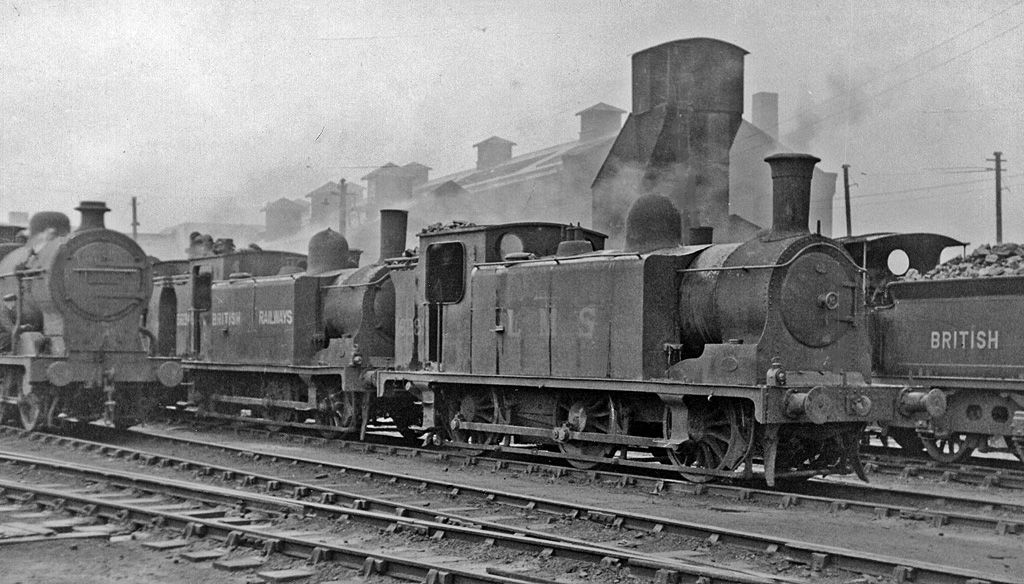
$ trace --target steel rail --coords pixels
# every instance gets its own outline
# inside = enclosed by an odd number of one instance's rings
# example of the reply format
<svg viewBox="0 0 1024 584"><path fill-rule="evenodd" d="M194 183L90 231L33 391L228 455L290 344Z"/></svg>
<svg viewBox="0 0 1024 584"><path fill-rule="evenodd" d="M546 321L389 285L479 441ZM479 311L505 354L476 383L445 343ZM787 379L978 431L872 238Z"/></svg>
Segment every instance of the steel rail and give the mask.
<svg viewBox="0 0 1024 584"><path fill-rule="evenodd" d="M575 469L529 462L468 456L464 454L354 442L340 441L341 445L365 452L372 451L395 455L432 456L442 460L461 459L464 464L491 465L496 469L513 469L528 473L547 472L557 477L570 476L584 480L610 482L623 486L636 486L656 492L667 492L693 496L710 495L739 500L772 504L785 508L792 507L810 508L831 512L847 510L876 517L893 517L916 521L925 521L937 526L954 525L1012 535L1024 532L1024 505L952 495L938 495L923 493L909 489L881 488L866 484L814 479L787 489L771 490L720 484L696 484L680 480L640 476L611 471ZM143 433L147 437L230 451L255 457L266 456L306 463L314 462L268 452L259 452L249 447L233 447L222 444L211 444L182 437ZM357 473L387 481L404 481L404 475L360 467L329 463ZM948 509L949 505L957 505L979 512L1001 512L1019 517L986 515ZM894 504L893 497L918 504L919 506ZM850 496L842 497L821 493L825 491L840 491ZM519 503L507 503L514 506L530 505L531 501L525 499ZM473 487L457 485L465 492ZM443 483L440 489L450 488L451 484Z"/></svg>
<svg viewBox="0 0 1024 584"><path fill-rule="evenodd" d="M353 521L392 531L410 530L433 539L449 539L534 553L540 555L587 562L628 570L631 576L655 580L662 574L710 579L737 584L778 584L778 578L701 565L679 560L674 560L548 535L543 540L530 535L530 530L502 527L502 533L479 527L470 527L475 521L466 518L463 525L451 522L442 523L414 518L405 513L382 513L362 510L357 499L354 507L294 500L202 484L83 465L60 460L0 452L0 460L33 468L46 467L50 472L102 481L117 487L128 488L216 505L234 506L242 503L246 507L282 514L293 513L308 517ZM399 511L405 511L409 507L399 507Z"/></svg>
<svg viewBox="0 0 1024 584"><path fill-rule="evenodd" d="M944 464L934 460L898 457L871 456L864 459L865 470L885 474L895 474L904 478L917 477L933 478L941 482L954 482L978 486L985 489L996 487L1014 490L1024 490L1024 472L1013 468L975 464Z"/></svg>
<svg viewBox="0 0 1024 584"><path fill-rule="evenodd" d="M773 536L715 527L703 524L640 514L629 513L504 492L494 493L484 489L442 481L428 481L421 478L320 460L184 439L155 436L155 438L202 446L229 452L244 453L256 459L263 457L279 461L283 460L325 468L344 468L349 472L395 484L405 484L418 489L432 489L461 494L473 492L491 502L521 507L529 504L532 510L594 521L620 528L647 532L664 533L734 545L757 551L782 554L793 561L808 565L815 571L830 567L861 573L904 579L911 575L916 582L943 584L947 583L976 584L975 580L998 582L996 575L987 577L972 571L804 542ZM72 439L28 433L48 441L68 441ZM691 492L706 492L706 485L689 485ZM781 494L790 498L790 504L799 504L800 496ZM740 488L738 492L752 494L753 490ZM588 471L594 478L598 476L597 471ZM170 458L163 455L152 455L158 458ZM501 467L505 461L497 461Z"/></svg>
<svg viewBox="0 0 1024 584"><path fill-rule="evenodd" d="M262 546L265 552L276 553L303 559L315 564L325 561L337 562L352 568L360 569L363 576L378 574L430 584L522 584L522 580L485 573L478 573L430 563L386 553L379 553L342 545L308 541L295 536L283 535L249 527L228 524L209 519L121 503L113 500L72 493L0 479L0 495L9 498L83 515L99 516L107 520L180 529L185 537L209 537L222 541L230 548L241 545Z"/></svg>

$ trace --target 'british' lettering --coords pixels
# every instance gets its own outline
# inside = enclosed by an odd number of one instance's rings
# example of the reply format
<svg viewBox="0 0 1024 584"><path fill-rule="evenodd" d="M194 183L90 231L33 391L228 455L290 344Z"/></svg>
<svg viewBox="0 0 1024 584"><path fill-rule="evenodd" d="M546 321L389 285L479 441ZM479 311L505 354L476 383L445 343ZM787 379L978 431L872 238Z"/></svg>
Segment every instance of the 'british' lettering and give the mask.
<svg viewBox="0 0 1024 584"><path fill-rule="evenodd" d="M999 348L999 330L953 330L951 331L931 331L930 342L931 349L975 349L986 350Z"/></svg>
<svg viewBox="0 0 1024 584"><path fill-rule="evenodd" d="M213 312L211 315L211 321L213 326L238 326L241 322L241 312Z"/></svg>

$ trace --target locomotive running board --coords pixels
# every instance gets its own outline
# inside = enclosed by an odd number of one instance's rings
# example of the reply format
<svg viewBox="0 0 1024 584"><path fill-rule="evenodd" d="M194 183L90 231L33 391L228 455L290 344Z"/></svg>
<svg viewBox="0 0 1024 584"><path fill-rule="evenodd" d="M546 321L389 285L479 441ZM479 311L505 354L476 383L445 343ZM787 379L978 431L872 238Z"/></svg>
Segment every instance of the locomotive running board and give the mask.
<svg viewBox="0 0 1024 584"><path fill-rule="evenodd" d="M561 389L653 394L671 396L707 396L739 398L749 400L755 405L755 420L764 421L763 405L766 389L761 386L720 385L689 383L672 380L653 380L635 381L597 378L575 378L492 375L476 375L430 371L381 371L373 372L378 397L383 397L389 389L402 389L408 383L426 385L445 385L449 384L464 385L494 386L556 390Z"/></svg>

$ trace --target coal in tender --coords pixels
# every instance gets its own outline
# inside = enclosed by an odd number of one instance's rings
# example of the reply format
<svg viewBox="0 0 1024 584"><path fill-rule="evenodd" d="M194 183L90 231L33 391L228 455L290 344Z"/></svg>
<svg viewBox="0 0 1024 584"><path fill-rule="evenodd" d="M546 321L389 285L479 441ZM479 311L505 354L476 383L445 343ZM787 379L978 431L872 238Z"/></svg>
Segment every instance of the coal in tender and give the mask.
<svg viewBox="0 0 1024 584"><path fill-rule="evenodd" d="M959 256L937 266L933 269L923 274L913 269L909 270L901 279L906 280L938 280L964 278L974 278L1019 276L1024 275L1024 245L1015 243L1004 243L992 245L983 244L966 256Z"/></svg>

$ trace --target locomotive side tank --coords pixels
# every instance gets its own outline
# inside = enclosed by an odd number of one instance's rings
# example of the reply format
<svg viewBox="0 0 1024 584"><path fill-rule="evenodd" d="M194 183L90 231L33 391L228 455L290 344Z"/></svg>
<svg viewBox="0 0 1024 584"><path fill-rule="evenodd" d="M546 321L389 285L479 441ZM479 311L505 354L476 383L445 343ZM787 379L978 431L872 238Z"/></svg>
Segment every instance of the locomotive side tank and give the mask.
<svg viewBox="0 0 1024 584"><path fill-rule="evenodd" d="M13 306L5 307L4 322L7 352L0 355L0 366L3 370L2 403L8 414L15 405L25 428L30 430L55 424L61 414L84 421L104 417L116 426L128 426L141 421L163 393L157 389L175 387L181 380L181 369L177 360L151 358L144 344L140 318L152 294L152 271L149 259L134 241L122 234L104 228L103 214L110 210L101 202L84 201L77 209L81 212L81 226L72 234L67 216L53 213L38 214L33 218L29 243L0 260L0 292Z"/></svg>

